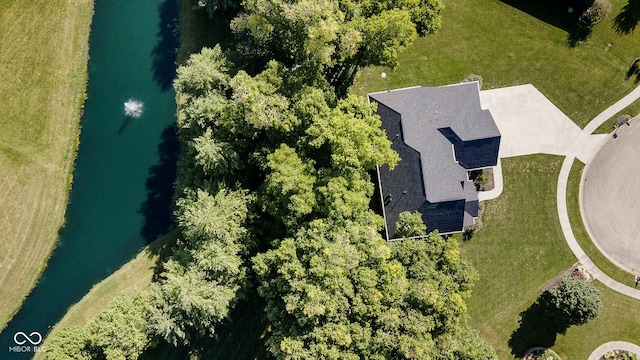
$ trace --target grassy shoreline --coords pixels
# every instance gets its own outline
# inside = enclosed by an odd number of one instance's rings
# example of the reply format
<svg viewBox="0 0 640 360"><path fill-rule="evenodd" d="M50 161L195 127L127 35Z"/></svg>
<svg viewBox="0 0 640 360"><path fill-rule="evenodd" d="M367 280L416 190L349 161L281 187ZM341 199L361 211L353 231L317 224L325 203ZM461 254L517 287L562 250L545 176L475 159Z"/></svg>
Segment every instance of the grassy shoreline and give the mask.
<svg viewBox="0 0 640 360"><path fill-rule="evenodd" d="M5 327L38 281L59 238L59 230L64 226L65 214L72 182L73 168L79 141L81 115L86 94L89 35L93 12L93 0L70 0L46 3L18 0L6 4L0 14L0 48L5 49L0 54L0 75L4 79L0 87L0 98L6 99L0 119L0 189L0 197L4 206L0 224L4 228L0 243L0 289L4 295L0 310L0 330Z"/></svg>
<svg viewBox="0 0 640 360"><path fill-rule="evenodd" d="M137 291L149 290L153 279L159 272L163 259L168 255L180 232L175 230L155 240L147 246L134 258L125 264L115 272L94 286L81 300L70 307L62 319L53 326L43 342L45 348L56 333L64 328L72 326L86 326L89 320L109 305L117 295L123 293L131 296ZM44 359L44 352L38 352L33 359Z"/></svg>

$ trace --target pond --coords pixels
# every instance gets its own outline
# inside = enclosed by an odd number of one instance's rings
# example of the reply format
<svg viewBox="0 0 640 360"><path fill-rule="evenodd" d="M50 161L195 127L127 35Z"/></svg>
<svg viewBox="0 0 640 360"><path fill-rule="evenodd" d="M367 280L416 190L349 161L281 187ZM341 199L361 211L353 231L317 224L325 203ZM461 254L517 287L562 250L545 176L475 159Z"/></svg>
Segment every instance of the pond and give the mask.
<svg viewBox="0 0 640 360"><path fill-rule="evenodd" d="M16 345L16 339L25 346L38 339L36 334L27 339L20 331L28 335L37 332L43 336L65 313L67 308L82 298L92 286L112 273L138 253L145 245L172 228L171 204L178 152L177 132L174 126L176 107L172 83L175 73L175 55L178 44L176 29L178 14L178 0L96 0L90 41L89 80L81 133L65 227L60 231L60 239L39 282L7 327L0 335L0 358L31 358L33 353L6 352ZM129 113L125 115L125 102L129 105Z"/></svg>

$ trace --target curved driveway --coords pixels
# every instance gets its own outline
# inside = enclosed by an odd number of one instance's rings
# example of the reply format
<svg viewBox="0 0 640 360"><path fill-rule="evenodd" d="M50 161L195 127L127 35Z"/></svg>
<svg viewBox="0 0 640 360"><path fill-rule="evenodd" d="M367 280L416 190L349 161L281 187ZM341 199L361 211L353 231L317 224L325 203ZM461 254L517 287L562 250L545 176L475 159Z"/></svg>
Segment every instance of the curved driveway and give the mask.
<svg viewBox="0 0 640 360"><path fill-rule="evenodd" d="M482 107L490 110L502 135L500 157L506 157L540 153L545 153L565 156L557 183L557 211L563 233L568 245L581 263L594 277L613 290L640 300L640 291L631 287L613 280L596 267L579 245L573 234L569 220L566 203L566 193L569 174L574 160L578 158L588 164L590 160L610 135L592 135L591 133L607 120L640 97L640 86L597 116L582 130L547 99L531 84L481 91L480 95Z"/></svg>

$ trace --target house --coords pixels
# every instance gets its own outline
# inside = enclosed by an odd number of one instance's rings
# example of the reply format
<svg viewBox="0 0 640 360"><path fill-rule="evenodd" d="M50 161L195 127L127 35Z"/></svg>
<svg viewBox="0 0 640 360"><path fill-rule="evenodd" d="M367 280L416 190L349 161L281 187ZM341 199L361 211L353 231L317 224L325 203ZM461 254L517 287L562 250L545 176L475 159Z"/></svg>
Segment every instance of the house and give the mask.
<svg viewBox="0 0 640 360"><path fill-rule="evenodd" d="M481 108L478 82L471 82L438 87L413 87L369 94L369 101L377 103L377 110L392 148L399 153L401 160L392 171L385 165L377 168L377 191L386 226L385 233L387 240L397 238L395 226L401 212L406 211L412 212L419 211L428 231L437 230L442 234L461 232L466 227L474 224L478 214L478 197L474 184L468 179L468 171L497 165L501 135L490 112Z"/></svg>

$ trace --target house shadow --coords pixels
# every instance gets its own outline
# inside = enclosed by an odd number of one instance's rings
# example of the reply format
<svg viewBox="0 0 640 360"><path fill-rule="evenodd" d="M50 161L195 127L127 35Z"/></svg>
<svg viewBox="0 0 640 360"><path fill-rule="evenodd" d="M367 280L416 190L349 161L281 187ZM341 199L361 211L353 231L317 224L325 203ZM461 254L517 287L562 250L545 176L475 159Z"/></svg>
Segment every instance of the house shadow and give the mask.
<svg viewBox="0 0 640 360"><path fill-rule="evenodd" d="M515 357L520 358L525 354L527 350L533 347L542 347L549 348L555 345L557 334L564 334L569 326L558 321L558 316L554 315L548 304L548 300L549 292L545 291L528 309L520 313L521 318L519 322L519 327L511 336L508 342L511 352Z"/></svg>
<svg viewBox="0 0 640 360"><path fill-rule="evenodd" d="M624 6L619 14L614 18L613 23L613 27L616 32L620 35L626 35L634 31L637 25L640 20L640 0L628 0L628 3Z"/></svg>
<svg viewBox="0 0 640 360"><path fill-rule="evenodd" d="M178 25L179 9L177 0L166 0L158 5L159 21L159 29L156 35L158 40L152 51L152 62L153 78L163 92L170 89L176 74L176 58L179 45L179 29Z"/></svg>
<svg viewBox="0 0 640 360"><path fill-rule="evenodd" d="M158 147L159 162L149 169L149 175L146 181L147 195L147 199L143 202L139 211L143 216L143 223L141 231L141 236L145 239L147 243L150 243L160 236L168 232L175 227L175 220L173 214L173 204L174 184L176 176L179 148L178 133L175 125L171 125L164 129L161 135L161 141Z"/></svg>

